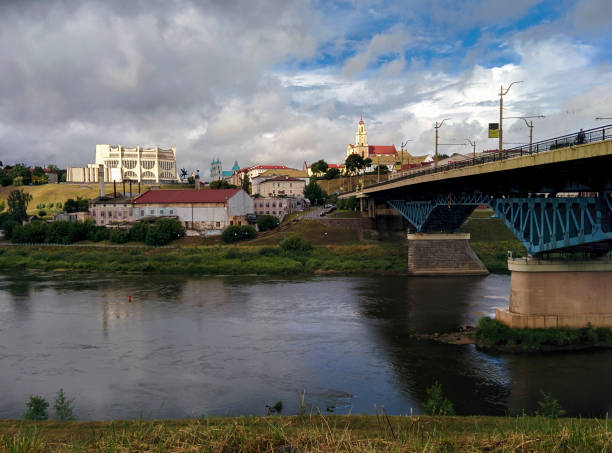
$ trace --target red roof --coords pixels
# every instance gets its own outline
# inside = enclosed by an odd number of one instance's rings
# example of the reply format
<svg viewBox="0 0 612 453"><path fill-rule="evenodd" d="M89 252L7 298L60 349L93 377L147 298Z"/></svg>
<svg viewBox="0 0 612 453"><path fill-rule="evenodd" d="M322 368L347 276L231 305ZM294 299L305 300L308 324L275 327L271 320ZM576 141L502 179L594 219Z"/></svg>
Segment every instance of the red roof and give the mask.
<svg viewBox="0 0 612 453"><path fill-rule="evenodd" d="M370 154L395 154L398 152L397 151L394 145L369 145L368 148Z"/></svg>
<svg viewBox="0 0 612 453"><path fill-rule="evenodd" d="M250 167L246 167L237 171L238 172L242 172L259 169L265 170L272 169L291 169L291 168L284 165L257 165Z"/></svg>
<svg viewBox="0 0 612 453"><path fill-rule="evenodd" d="M134 204L163 203L223 203L228 199L232 197L242 189L237 188L232 189L219 189L191 190L185 189L153 190L149 190L134 199Z"/></svg>

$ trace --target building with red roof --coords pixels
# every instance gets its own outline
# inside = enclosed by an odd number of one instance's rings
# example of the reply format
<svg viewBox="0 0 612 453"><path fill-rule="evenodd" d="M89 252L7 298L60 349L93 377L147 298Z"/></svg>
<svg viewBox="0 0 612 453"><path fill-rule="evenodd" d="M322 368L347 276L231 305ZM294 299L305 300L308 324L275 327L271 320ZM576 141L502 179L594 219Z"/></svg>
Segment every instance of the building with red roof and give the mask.
<svg viewBox="0 0 612 453"><path fill-rule="evenodd" d="M186 228L200 231L215 230L222 230L231 225L242 225L247 224L247 216L254 213L253 200L245 191L239 188L232 189L204 190L193 189L149 190L140 195L133 200L133 220L149 219L153 217L175 217L185 224Z"/></svg>
<svg viewBox="0 0 612 453"><path fill-rule="evenodd" d="M395 145L369 145L367 139L367 133L365 128L365 124L361 116L355 138L355 144L350 144L347 146L346 157L352 154L358 154L365 158L369 158L373 161L381 157L388 158L392 157L394 161L398 153Z"/></svg>

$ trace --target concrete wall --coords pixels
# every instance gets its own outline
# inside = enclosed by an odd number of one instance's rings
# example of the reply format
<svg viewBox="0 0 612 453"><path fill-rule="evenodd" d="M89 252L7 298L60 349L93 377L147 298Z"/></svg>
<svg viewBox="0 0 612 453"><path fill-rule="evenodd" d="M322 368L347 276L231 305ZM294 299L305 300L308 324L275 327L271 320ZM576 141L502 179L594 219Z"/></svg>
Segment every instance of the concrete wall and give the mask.
<svg viewBox="0 0 612 453"><path fill-rule="evenodd" d="M243 216L254 213L254 208L253 199L243 190L241 190L229 199L229 215L233 217L236 216Z"/></svg>
<svg viewBox="0 0 612 453"><path fill-rule="evenodd" d="M466 233L456 233L454 234L408 234L408 272L414 275L486 275L488 271L469 246L470 235Z"/></svg>

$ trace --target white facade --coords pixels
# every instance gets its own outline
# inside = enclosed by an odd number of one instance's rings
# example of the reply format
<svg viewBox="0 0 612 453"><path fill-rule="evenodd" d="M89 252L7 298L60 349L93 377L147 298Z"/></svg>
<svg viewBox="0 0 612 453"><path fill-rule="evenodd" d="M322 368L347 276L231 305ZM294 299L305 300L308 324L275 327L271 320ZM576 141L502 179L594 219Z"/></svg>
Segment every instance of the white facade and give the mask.
<svg viewBox="0 0 612 453"><path fill-rule="evenodd" d="M114 146L100 143L96 147L94 164L90 164L86 167L69 167L67 173L67 182L98 182L97 169L101 163L104 167L104 176L105 182L115 182L129 181L155 183L180 183L176 163L176 148L163 149L156 146L149 148L143 148L139 146L128 148L120 145Z"/></svg>

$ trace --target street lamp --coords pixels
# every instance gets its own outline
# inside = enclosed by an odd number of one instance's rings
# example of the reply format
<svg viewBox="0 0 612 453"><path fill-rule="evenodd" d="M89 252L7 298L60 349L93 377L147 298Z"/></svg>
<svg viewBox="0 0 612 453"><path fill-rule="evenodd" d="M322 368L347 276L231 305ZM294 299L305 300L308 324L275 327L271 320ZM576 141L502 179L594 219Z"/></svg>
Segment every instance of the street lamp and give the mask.
<svg viewBox="0 0 612 453"><path fill-rule="evenodd" d="M535 115L533 116L509 117L504 117L507 119L515 118L518 119L523 119L525 122L526 126L530 128L529 153L531 154L532 153L533 133L533 120L532 120L528 122L527 119L536 118L545 118L545 116L543 115Z"/></svg>
<svg viewBox="0 0 612 453"><path fill-rule="evenodd" d="M475 161L476 155L476 142L472 142L468 137L467 139L465 139L473 148L473 157Z"/></svg>
<svg viewBox="0 0 612 453"><path fill-rule="evenodd" d="M513 85L518 83L522 83L524 81L514 81L504 91L503 84L500 88L500 94L499 92L500 100L499 126L498 137L499 135L499 151L500 159L503 155L503 131L502 127L503 115L503 96L507 94L510 89Z"/></svg>
<svg viewBox="0 0 612 453"><path fill-rule="evenodd" d="M435 126L435 151L434 164L434 168L437 169L438 165L438 130L444 123L448 118L444 119L440 122L441 123L436 122L434 128Z"/></svg>

